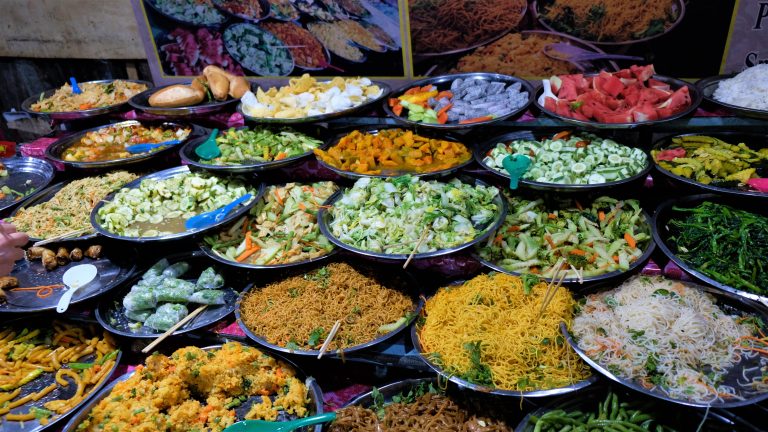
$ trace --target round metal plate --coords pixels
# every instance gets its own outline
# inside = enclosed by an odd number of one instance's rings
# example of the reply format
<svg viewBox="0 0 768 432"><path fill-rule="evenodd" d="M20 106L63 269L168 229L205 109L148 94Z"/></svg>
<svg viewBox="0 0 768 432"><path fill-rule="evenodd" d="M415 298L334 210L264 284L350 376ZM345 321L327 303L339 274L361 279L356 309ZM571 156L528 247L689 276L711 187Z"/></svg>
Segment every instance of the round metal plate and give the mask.
<svg viewBox="0 0 768 432"><path fill-rule="evenodd" d="M362 174L347 170L340 169L325 162L321 159L317 158L318 164L322 166L344 178L356 180L356 179L368 177L383 178L391 178L405 175L409 175L426 179L447 177L455 174L473 162L471 156L467 161L450 168L437 171L427 172L418 172L392 171L380 174ZM372 125L355 128L338 134L327 142L327 150L337 145L343 137L355 130L375 135L386 129L404 129L401 127L383 124L381 125ZM431 138L453 141L461 143L466 147L468 152L471 151L468 145L464 144L464 138L444 134L436 135L427 131L419 131L418 135Z"/></svg>
<svg viewBox="0 0 768 432"><path fill-rule="evenodd" d="M221 13L211 3L207 5L203 2L199 3L198 6L209 9L218 14L218 21L211 23L204 23L178 15L167 13L161 10L156 4L156 0L143 0L144 4L149 5L151 9L166 18L176 23L188 26L202 26L212 28L216 28L220 27L228 21L228 15ZM183 8L190 6L182 6L180 2L174 2Z"/></svg>
<svg viewBox="0 0 768 432"><path fill-rule="evenodd" d="M115 386L119 383L125 381L131 377L136 371L132 371L120 376L100 391L72 417L63 428L63 432L76 432L78 425L87 419L89 414L100 402L108 397ZM291 366L295 370L297 378L305 382L308 391L307 396L309 400L308 409L308 416L323 414L323 395L321 390L314 378L308 376L292 362L279 355L270 353L270 356ZM261 397L257 396L240 405L235 409L237 420L245 420L245 415L253 403L257 403L261 401ZM281 410L278 415L278 421L282 421L294 419L294 416L290 416ZM314 432L321 432L322 426L317 424L316 426L302 429L305 432L309 431ZM222 345L218 345L201 348L206 351L214 351L220 349Z"/></svg>
<svg viewBox="0 0 768 432"><path fill-rule="evenodd" d="M280 269L284 269L308 265L324 261L334 256L340 251L337 247L327 254L313 259L288 263L271 265L265 265L251 264L232 261L216 252L207 245L200 243L200 247L201 251L210 258L226 265L242 269L259 270Z"/></svg>
<svg viewBox="0 0 768 432"><path fill-rule="evenodd" d="M8 173L7 177L0 178L0 186L6 186L24 195L22 198L12 194L7 194L4 198L0 199L0 213L26 201L33 199L47 187L55 176L55 171L53 166L45 160L36 158L26 157L0 159L0 163L4 166Z"/></svg>
<svg viewBox="0 0 768 432"><path fill-rule="evenodd" d="M128 103L134 108L153 115L173 117L210 114L224 110L227 107L236 104L240 100L229 97L226 101L217 101L203 102L197 105L185 107L154 107L149 104L149 98L155 93L172 85L167 85L161 87L150 89L137 95L130 99Z"/></svg>
<svg viewBox="0 0 768 432"><path fill-rule="evenodd" d="M504 115L485 121L467 124L452 123L440 124L424 123L411 120L406 116L399 116L394 113L387 100L383 102L382 106L387 115L399 123L422 128L440 130L465 130L477 127L488 126L518 116L525 112L533 101L534 87L527 81L516 77L500 74L480 72L465 73L446 75L419 80L406 85L392 92L392 98L396 98L402 95L410 88L431 85L435 86L438 90L449 90L452 82L457 79L468 80L467 79L502 82L506 85L520 83L522 92L528 93L527 102L521 107Z"/></svg>
<svg viewBox="0 0 768 432"><path fill-rule="evenodd" d="M426 253L415 253L411 259L416 260L436 257L451 254L463 250L481 242L486 239L501 226L506 215L507 209L506 202L500 192L493 201L499 210L494 221L490 222L482 231L480 235L471 241L455 247ZM318 221L322 234L328 238L331 242L341 248L361 256L386 260L397 260L404 261L408 259L409 254L390 254L374 252L355 248L343 242L331 233L330 224L332 216L326 208L321 208L318 213ZM343 188L332 195L324 204L324 206L331 206L342 197L345 191ZM476 179L463 178L462 181L476 185L488 186L486 183Z"/></svg>
<svg viewBox="0 0 768 432"><path fill-rule="evenodd" d="M704 100L717 106L727 109L737 115L759 119L768 120L768 110L762 110L743 107L721 102L714 98L714 94L721 82L735 77L738 73L731 73L733 74L720 75L706 78L698 81L696 85L702 94Z"/></svg>
<svg viewBox="0 0 768 432"><path fill-rule="evenodd" d="M75 120L94 117L106 114L120 110L127 105L129 101L123 102L110 106L77 111L61 112L40 112L31 110L31 106L42 98L46 98L51 96L59 89L53 89L42 92L38 95L31 96L24 101L21 106L22 110L32 115L39 116L47 116L52 119L59 120ZM152 89L154 85L150 82L137 80L129 80L125 79L120 81L130 82L147 85L148 89ZM78 84L108 84L117 80L109 80L99 80L80 83Z"/></svg>
<svg viewBox="0 0 768 432"><path fill-rule="evenodd" d="M291 124L319 122L332 119L349 116L355 113L364 111L370 109L375 105L386 98L390 91L389 85L385 83L377 81L372 81L372 85L378 86L382 91L381 95L362 104L348 109L332 113L318 115L298 118L284 119L257 117L253 117L244 113L242 109L242 103L237 105L237 111L241 113L246 120L251 122L262 123Z"/></svg>
<svg viewBox="0 0 768 432"><path fill-rule="evenodd" d="M739 382L749 375L754 376L763 374L760 370L761 362L760 355L751 359L743 358L736 366L732 367L726 378L728 380L725 384L734 388L745 399L728 402L712 402L706 403L675 399L658 390L649 390L632 380L619 377L588 356L578 345L567 328L561 322L561 331L569 345L574 349L582 359L606 378L638 392L665 401L687 406L703 408L732 408L749 405L768 399L768 391L756 395L751 390L752 384L740 385ZM764 323L768 321L768 309L757 303L734 294L709 287L687 283L686 284L716 297L719 306L727 306L731 309L742 314L749 314L758 316ZM745 374L744 369L755 367L751 374Z"/></svg>
<svg viewBox="0 0 768 432"><path fill-rule="evenodd" d="M694 113L701 103L702 95L695 85L686 82L675 78L658 75L654 75L652 78L670 85L674 91L684 86L688 87L691 100L691 105L684 110L673 115L659 120L628 123L603 123L595 121L585 121L559 115L554 112L548 110L538 102L543 93L543 86L538 87L534 101L535 106L544 113L563 122L585 128L600 129L629 129L644 126L653 126L658 125L682 118ZM594 76L597 74L585 74L585 76Z"/></svg>
<svg viewBox="0 0 768 432"><path fill-rule="evenodd" d="M214 230L238 218L248 212L253 205L260 199L264 192L265 188L264 183L260 184L254 197L247 203L239 206L220 221L203 229L188 230L181 232L168 235L152 237L132 237L120 235L107 230L101 224L98 212L106 203L111 201L119 190L111 193L98 203L93 209L90 216L91 223L97 233L115 239L129 241L137 243L144 243L159 242L186 238L190 238L208 231ZM190 173L189 166L181 166L157 172L137 179L125 185L122 189L135 189L139 187L143 181L158 181L181 175L186 175Z"/></svg>
<svg viewBox="0 0 768 432"><path fill-rule="evenodd" d="M276 74L270 73L269 68L274 66L273 53L265 54L263 59L264 63L258 67L254 65L248 65L249 60L256 58L251 56L243 57L236 49L230 49L229 44L231 32L238 27L243 27L254 33L260 33L260 39L264 40L263 35L267 35L272 38L279 44L284 44L274 34L256 25L248 23L234 23L228 27L222 34L222 38L225 48L231 57L240 64L243 68L251 71L260 76L289 76L295 67L295 60L290 50L282 47L276 48L276 50L284 50L287 54L291 62L290 67L286 69L284 73L278 73ZM236 42L238 46L244 42ZM260 47L256 46L251 48L255 49ZM271 48L271 45L266 46Z"/></svg>
<svg viewBox="0 0 768 432"><path fill-rule="evenodd" d="M646 167L639 173L627 178L621 180L597 184L568 184L546 183L523 179L519 180L520 185L529 189L562 193L593 193L598 192L606 194L610 194L613 190L632 185L641 187L644 183L653 166L647 152L643 151L646 157ZM479 165L492 174L503 179L509 180L511 176L505 171L499 171L487 165L484 161L487 154L499 143L506 143L520 139L520 132L511 132L491 139L482 144L474 147L474 159Z"/></svg>

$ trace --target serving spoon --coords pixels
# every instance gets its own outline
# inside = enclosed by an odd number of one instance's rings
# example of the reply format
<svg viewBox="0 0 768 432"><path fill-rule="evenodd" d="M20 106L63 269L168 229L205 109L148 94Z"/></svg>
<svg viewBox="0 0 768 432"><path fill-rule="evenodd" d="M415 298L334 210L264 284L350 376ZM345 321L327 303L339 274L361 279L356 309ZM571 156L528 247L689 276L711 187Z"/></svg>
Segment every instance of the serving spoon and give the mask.
<svg viewBox="0 0 768 432"><path fill-rule="evenodd" d="M65 312L68 308L73 296L78 289L86 285L95 279L98 272L96 267L92 264L82 264L69 268L64 274L62 280L68 289L62 295L57 305L56 310L59 314Z"/></svg>
<svg viewBox="0 0 768 432"><path fill-rule="evenodd" d="M126 151L133 154L144 153L160 147L166 146L170 146L175 145L181 143L181 140L176 139L164 142L158 143L149 143L137 144L129 146L125 148Z"/></svg>
<svg viewBox="0 0 768 432"><path fill-rule="evenodd" d="M76 80L74 77L70 77L69 79L72 89L72 93L75 94L81 94L82 92L82 90L80 89Z"/></svg>
<svg viewBox="0 0 768 432"><path fill-rule="evenodd" d="M203 160L210 160L220 156L221 155L221 151L216 143L216 138L218 134L218 129L213 129L211 135L193 151Z"/></svg>
<svg viewBox="0 0 768 432"><path fill-rule="evenodd" d="M187 230L202 229L215 224L223 220L230 211L240 204L251 199L252 195L248 193L226 205L217 209L193 216L186 220L185 227Z"/></svg>
<svg viewBox="0 0 768 432"><path fill-rule="evenodd" d="M313 425L333 421L336 417L336 412L330 412L290 421L280 422L274 422L258 420L244 420L233 424L224 429L224 432L288 432L293 431L301 427Z"/></svg>
<svg viewBox="0 0 768 432"><path fill-rule="evenodd" d="M542 51L548 57L559 60L568 61L575 64L586 61L593 60L609 60L607 59L642 61L643 57L623 55L602 53L584 49L573 45L560 42L562 43L552 43L545 46Z"/></svg>

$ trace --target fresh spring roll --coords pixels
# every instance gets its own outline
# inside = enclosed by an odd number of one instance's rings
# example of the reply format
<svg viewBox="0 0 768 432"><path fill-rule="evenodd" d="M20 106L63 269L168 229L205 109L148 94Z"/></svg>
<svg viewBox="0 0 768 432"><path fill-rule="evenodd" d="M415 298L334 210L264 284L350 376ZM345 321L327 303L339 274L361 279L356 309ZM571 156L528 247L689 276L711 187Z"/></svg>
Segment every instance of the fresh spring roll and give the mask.
<svg viewBox="0 0 768 432"><path fill-rule="evenodd" d="M123 305L127 311L136 311L150 309L156 307L157 301L154 293L150 290L144 290L136 289L138 290L133 290L126 295L123 300Z"/></svg>
<svg viewBox="0 0 768 432"><path fill-rule="evenodd" d="M145 272L143 276L143 279L155 278L161 275L165 269L167 269L170 265L169 261L165 257L156 263Z"/></svg>
<svg viewBox="0 0 768 432"><path fill-rule="evenodd" d="M209 267L202 272L199 277L195 285L197 290L218 289L224 287L224 280L222 276L216 273L212 267Z"/></svg>
<svg viewBox="0 0 768 432"><path fill-rule="evenodd" d="M218 290L201 290L193 293L188 299L189 302L194 303L212 305L221 305L225 304L225 292Z"/></svg>
<svg viewBox="0 0 768 432"><path fill-rule="evenodd" d="M125 310L125 316L131 320L141 322L145 322L149 316L150 316L154 313L154 309L149 309L145 310Z"/></svg>
<svg viewBox="0 0 768 432"><path fill-rule="evenodd" d="M168 278L163 280L161 284L153 290L158 302L170 302L185 303L195 290L195 284L184 280L172 278Z"/></svg>
<svg viewBox="0 0 768 432"><path fill-rule="evenodd" d="M162 271L162 276L170 278L178 278L185 274L189 270L190 266L187 262L181 261L170 266L166 268Z"/></svg>
<svg viewBox="0 0 768 432"><path fill-rule="evenodd" d="M167 303L160 306L155 313L149 316L144 323L145 326L156 330L165 331L169 329L188 315L188 310L184 305L180 304Z"/></svg>

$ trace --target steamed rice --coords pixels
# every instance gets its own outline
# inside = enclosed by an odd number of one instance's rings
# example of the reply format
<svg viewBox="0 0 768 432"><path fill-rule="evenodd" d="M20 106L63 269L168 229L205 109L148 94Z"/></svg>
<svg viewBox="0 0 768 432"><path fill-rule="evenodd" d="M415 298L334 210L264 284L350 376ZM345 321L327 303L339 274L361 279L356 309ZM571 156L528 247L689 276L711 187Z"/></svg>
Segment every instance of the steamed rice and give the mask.
<svg viewBox="0 0 768 432"><path fill-rule="evenodd" d="M747 69L730 79L721 82L713 95L714 99L720 102L741 107L760 110L768 110L768 64L760 64Z"/></svg>

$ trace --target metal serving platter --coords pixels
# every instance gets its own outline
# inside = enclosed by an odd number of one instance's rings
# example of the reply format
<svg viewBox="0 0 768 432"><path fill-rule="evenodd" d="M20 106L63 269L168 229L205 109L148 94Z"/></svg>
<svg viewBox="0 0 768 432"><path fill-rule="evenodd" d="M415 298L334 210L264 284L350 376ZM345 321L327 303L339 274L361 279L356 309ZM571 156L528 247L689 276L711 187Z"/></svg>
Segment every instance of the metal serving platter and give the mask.
<svg viewBox="0 0 768 432"><path fill-rule="evenodd" d="M717 281L694 268L676 255L675 248L670 239L672 232L668 224L676 213L675 208L691 208L705 202L711 202L728 205L741 210L749 211L762 216L768 216L768 210L762 201L746 201L737 197L733 197L705 194L675 198L662 203L656 210L652 223L654 240L665 255L688 274L700 281L732 294L768 305L768 295L760 295L735 288ZM761 287L767 289L768 287Z"/></svg>
<svg viewBox="0 0 768 432"><path fill-rule="evenodd" d="M586 379L565 387L556 388L544 390L524 391L505 390L472 383L447 372L441 367L429 360L420 341L418 334L419 328L419 319L417 323L411 327L411 340L413 345L422 361L440 376L448 380L456 385L460 388L470 390L481 393L507 397L526 398L541 398L562 395L572 393L584 389L597 382L598 376L594 374ZM422 309L420 319L424 317L424 310ZM459 281L453 285L463 283L463 281Z"/></svg>
<svg viewBox="0 0 768 432"><path fill-rule="evenodd" d="M50 186L38 192L24 202L12 212L11 217L15 216L19 211L50 201L68 182L64 181ZM96 238L97 234L98 233L93 232L74 237L67 239L69 240L87 240ZM30 241L34 242L42 240L38 238L30 237Z"/></svg>
<svg viewBox="0 0 768 432"><path fill-rule="evenodd" d="M143 326L132 328L137 322L133 321L125 316L125 309L122 304L122 300L148 269L145 269L121 287L101 299L95 311L95 316L100 325L112 333L131 338L156 338L166 332ZM227 316L234 310L238 294L231 286L229 280L234 278L225 277L226 286L220 289L225 292L225 305L211 305L193 319L174 332L173 336L182 334L206 327L217 322ZM208 267L211 267L211 263L201 251L181 253L166 257L171 264L184 261L190 264L190 269L182 279L195 282L200 273ZM201 305L194 303L187 303L187 307L190 313ZM214 267L217 273L223 274L221 269Z"/></svg>
<svg viewBox="0 0 768 432"><path fill-rule="evenodd" d="M602 46L619 47L628 46L644 42L650 41L665 35L673 30L682 22L686 12L686 5L684 0L677 0L673 5L673 9L677 12L677 16L676 20L667 26L663 32L650 36L639 39L624 41L598 41L582 39L575 36L573 37L583 42ZM532 3L531 8L535 20L548 30L555 32L561 32L554 27L545 19L541 16L539 4L547 3L545 1L539 0Z"/></svg>
<svg viewBox="0 0 768 432"><path fill-rule="evenodd" d="M419 52L413 49L413 56L416 58L447 56L464 53L494 42L509 33L521 24L529 8L527 2L525 2L518 21L514 24L508 26L507 30L497 33L490 37L463 48L457 48L452 50L441 52Z"/></svg>
<svg viewBox="0 0 768 432"><path fill-rule="evenodd" d="M213 4L222 12L227 15L247 21L256 22L263 20L271 16L271 8L270 4L268 0L257 0L259 4L261 10L261 14L259 16L255 16L244 14L234 12L227 8L225 4L224 0L212 0Z"/></svg>
<svg viewBox="0 0 768 432"><path fill-rule="evenodd" d="M534 190L564 193L610 193L617 189L621 189L625 187L642 187L653 166L647 152L643 151L646 156L646 167L639 173L625 179L597 184L568 184L546 183L523 179L518 180L521 186ZM493 138L474 148L474 160L483 168L495 176L508 180L511 176L505 171L501 172L487 165L484 161L489 152L495 148L498 143L508 143L517 140L542 140L535 137L532 132L511 132ZM546 140L552 136L541 138ZM579 135L578 130L573 135Z"/></svg>
<svg viewBox="0 0 768 432"><path fill-rule="evenodd" d="M277 282L290 277L300 276L308 273L312 270L301 270L293 269L260 280L242 292L238 297L235 312L237 324L249 338L258 344L271 350L286 354L317 357L319 350L293 350L268 342L263 336L255 334L244 322L242 316L242 300L253 290L258 290L270 283ZM405 273L399 274L393 274L390 268L365 265L352 265L355 267L374 276L381 281L382 285L399 290L414 298L413 288L420 285L409 275ZM417 317L423 306L423 301L414 299L412 315L407 321L395 329L368 342L338 350L327 350L324 355L328 357L343 357L352 353L366 350L384 343L400 335Z"/></svg>
<svg viewBox="0 0 768 432"><path fill-rule="evenodd" d="M284 119L260 117L254 117L244 113L242 107L242 103L238 104L237 111L242 114L246 121L261 123L290 124L306 123L319 122L342 117L349 116L355 113L373 109L374 106L381 101L386 99L390 91L390 86L385 83L372 80L372 85L378 86L382 92L380 96L370 100L360 105L350 108L332 113L317 115L298 118Z"/></svg>
<svg viewBox="0 0 768 432"><path fill-rule="evenodd" d="M488 126L520 115L526 111L533 101L535 89L529 82L520 78L502 74L479 72L453 74L427 78L408 84L392 92L392 98L396 98L402 95L410 88L431 85L435 86L438 90L449 90L452 82L457 79L467 80L469 79L502 82L507 86L516 83L521 83L521 91L528 93L528 100L522 107L501 116L485 121L467 124L452 123L440 124L425 123L410 120L407 116L399 116L394 113L387 100L383 102L382 106L387 115L399 123L421 128L440 130L467 130L477 127Z"/></svg>
<svg viewBox="0 0 768 432"><path fill-rule="evenodd" d="M627 123L603 123L595 121L585 121L559 115L554 112L547 110L539 101L543 94L543 86L538 87L534 101L535 106L544 113L563 122L589 129L630 129L643 126L655 126L685 117L695 112L699 106L702 100L702 94L695 85L686 82L675 78L655 74L652 78L670 85L674 91L684 86L688 87L691 100L691 105L684 110L673 115L659 120ZM584 74L588 77L597 75L595 74Z"/></svg>
<svg viewBox="0 0 768 432"><path fill-rule="evenodd" d="M101 383L93 387L82 400L65 413L56 415L49 418L48 422L44 425L37 419L20 422L6 420L0 416L0 424L3 432L37 432L48 429L54 429L66 418L85 404L103 388L119 365L122 355L122 351L118 350L114 359L115 363L107 373ZM43 408L45 403L55 400L72 398L76 392L76 386L63 387L59 385L52 391L37 401L30 401L16 408L11 409L10 414L26 414L32 407ZM1 328L7 328L12 326L22 328L43 328L50 327L52 320L67 321L64 319L41 314L12 320L5 323ZM44 372L41 376L21 387L20 397L37 392L56 382L54 372ZM89 363L95 361L96 355L92 354L81 358L78 362ZM69 383L73 383L72 379L64 378ZM74 324L88 325L69 321Z"/></svg>
<svg viewBox="0 0 768 432"><path fill-rule="evenodd" d="M658 163L654 163L655 171L672 182L706 193L713 193L730 196L741 197L745 199L761 199L768 200L768 193L747 189L740 189L697 182L695 179L688 178L675 174L659 165ZM751 149L758 150L768 147L768 137L764 134L757 134L734 132L716 132L698 134L694 133L668 136L655 142L652 150L663 150L673 145L672 138L688 136L707 136L720 139L731 144L746 143ZM764 177L768 176L768 162L766 162L766 173L758 177Z"/></svg>
<svg viewBox="0 0 768 432"><path fill-rule="evenodd" d="M656 389L650 390L630 379L625 379L616 375L591 358L579 347L577 342L566 327L561 322L561 331L569 345L577 352L580 357L594 369L607 378L626 387L646 395L669 402L691 407L706 408L734 408L754 404L768 399L768 390L761 393L753 391L751 384L741 385L742 380L751 381L755 377L762 376L761 367L765 367L765 362L760 362L765 356L757 356L750 358L743 357L739 363L730 370L725 378L724 384L732 387L743 399L726 402L711 402L707 403L676 399L669 396L662 391ZM735 294L710 287L684 282L687 286L696 288L713 296L717 301L718 306L725 309L730 315L751 315L759 317L763 323L768 322L768 309L763 305ZM744 372L744 368L754 368L751 372Z"/></svg>
<svg viewBox="0 0 768 432"><path fill-rule="evenodd" d="M388 171L377 174L362 174L351 171L338 168L327 163L321 159L317 158L318 164L322 166L344 178L356 180L362 178L368 177L383 178L391 178L406 175L428 179L448 177L457 173L473 162L471 156L467 161L450 168L436 171L424 172ZM326 150L338 145L341 139L356 130L375 135L386 129L400 129L409 130L402 127L382 124L384 125L371 125L350 129L337 135L328 141ZM470 152L470 146L464 143L465 139L457 136L443 134L437 135L428 131L419 131L417 134L425 137L458 142L463 144Z"/></svg>
<svg viewBox="0 0 768 432"><path fill-rule="evenodd" d="M62 164L66 167L77 169L89 169L114 168L141 163L176 151L179 146L185 142L190 140L197 133L201 133L200 128L195 126L169 122L144 122L132 120L111 124L107 124L85 130L61 139L55 142L46 149L46 158ZM148 127L162 127L168 129L190 128L190 134L182 143L174 145L167 146L159 150L135 155L127 158L88 162L69 161L62 158L63 153L70 147L81 141L86 134L108 128L113 127L128 127L138 125Z"/></svg>
<svg viewBox="0 0 768 432"><path fill-rule="evenodd" d="M283 269L314 264L320 262L327 260L333 257L339 252L339 248L335 248L330 252L324 255L308 260L281 264L269 265L263 265L243 263L229 260L216 252L206 244L202 243L200 245L201 251L210 258L220 263L225 265L243 269L260 270L279 269Z"/></svg>
<svg viewBox="0 0 768 432"><path fill-rule="evenodd" d="M43 246L56 252L59 247L63 246L70 250L75 247L81 248L84 252L89 246L98 244L103 246L102 257L96 260L85 257L80 262L71 262L63 266L59 266L50 271L46 270L41 261L30 261L23 259L17 261L10 275L18 279L20 287L32 287L56 284L63 284L62 279L65 272L70 268L80 264L91 264L97 267L98 274L95 280L79 289L73 296L70 304L80 303L103 294L115 288L135 274L138 254L134 248L94 241L67 241ZM35 292L6 290L6 303L0 305L0 314L7 313L25 313L55 310L58 303L66 289L54 289L52 295L43 299L37 297Z"/></svg>
<svg viewBox="0 0 768 432"><path fill-rule="evenodd" d="M697 82L696 85L702 94L704 99L708 102L720 107L727 109L737 115L765 120L768 119L768 110L764 110L742 107L718 101L718 100L714 98L714 93L717 89L722 81L734 78L739 73L733 73L731 74L721 75L705 78Z"/></svg>
<svg viewBox="0 0 768 432"><path fill-rule="evenodd" d="M578 411L585 413L596 413L600 404L604 401L609 391L617 393L620 403L626 402L631 403L634 409L639 409L653 416L657 421L676 430L691 430L692 426L701 424L702 420L706 419L701 430L712 432L729 432L737 430L747 432L757 432L761 430L735 414L724 410L716 409L706 411L690 408L677 407L673 410L663 402L618 388L613 388L606 386L594 386L580 393L578 398L567 396L562 397L526 415L515 428L515 432L535 432L535 422L530 422L533 417L540 418L549 411L562 410L571 412Z"/></svg>
<svg viewBox="0 0 768 432"><path fill-rule="evenodd" d="M55 175L54 167L49 163L42 159L27 157L0 159L0 162L8 172L8 176L4 178L0 178L0 186L6 186L18 192L25 194L22 198L12 194L8 194L4 198L0 199L0 212L5 211L34 197L43 191L50 183Z"/></svg>
<svg viewBox="0 0 768 432"><path fill-rule="evenodd" d="M299 155L284 159L261 162L257 161L245 161L241 164L237 165L218 165L203 163L195 151L207 138L207 136L197 138L190 140L183 146L179 152L180 157L183 162L198 169L206 171L224 173L254 173L267 171L282 168L309 158L314 154L312 150ZM324 141L328 131L326 127L319 125L297 125L286 129L301 133L311 137ZM259 129L266 128L275 131L279 131L282 127L275 125L268 125L252 127L246 126L232 129L238 130ZM328 145L322 144L319 148L323 149ZM220 135L226 134L228 130L223 130Z"/></svg>
<svg viewBox="0 0 768 432"><path fill-rule="evenodd" d="M505 218L507 210L506 201L500 192L495 198L494 202L499 210L494 221L485 226L482 233L477 237L471 241L452 248L423 253L417 253L413 255L412 259L416 260L436 257L451 254L468 248L481 242L486 239L501 226ZM330 225L332 217L327 208L321 208L318 213L318 223L322 234L337 246L358 255L370 258L386 260L404 261L407 260L410 254L390 254L374 252L355 248L343 242L331 233ZM346 189L342 189L333 194L324 204L326 206L331 206L342 197ZM468 178L463 178L462 181L476 185L490 186L481 180Z"/></svg>
<svg viewBox="0 0 768 432"><path fill-rule="evenodd" d="M262 182L255 190L254 197L248 202L239 206L220 221L215 224L202 229L188 230L168 235L151 237L132 237L115 234L102 226L98 213L99 211L106 203L111 201L119 190L113 192L108 195L96 205L91 212L90 219L92 225L97 233L113 239L129 241L137 243L146 243L167 241L193 237L199 234L216 229L238 218L248 212L253 205L260 199L264 192L265 187ZM172 177L190 174L189 166L180 166L151 174L137 179L125 185L122 189L137 189L143 181L159 181L168 179Z"/></svg>
<svg viewBox="0 0 768 432"><path fill-rule="evenodd" d="M308 391L307 397L309 401L307 408L308 412L307 416L311 416L323 413L323 397L321 389L313 377L309 377L292 362L279 355L270 353L270 356L291 366L295 371L295 376L304 382ZM116 385L129 379L136 371L132 371L120 376L100 391L69 420L62 430L65 432L76 432L78 425L87 419L90 413L100 402L108 397L113 389ZM246 414L249 410L252 404L261 402L261 396L253 396L236 408L235 409L237 421L244 420ZM297 418L280 410L277 421L285 421ZM306 427L297 430L304 432L321 432L321 425L317 425L313 427ZM216 345L202 348L205 351L214 351L220 349L222 345Z"/></svg>
<svg viewBox="0 0 768 432"><path fill-rule="evenodd" d="M59 120L74 120L94 117L106 114L120 110L127 105L129 101L123 102L110 106L83 110L64 112L43 112L33 111L31 108L32 105L40 100L41 96L46 99L54 94L58 88L47 90L40 94L31 96L24 101L21 106L22 110L32 115L41 116L46 116L52 119ZM139 80L119 79L123 81L146 85L150 91L153 87L153 83ZM80 83L78 84L107 84L116 81L114 78L107 80L99 80Z"/></svg>
<svg viewBox="0 0 768 432"><path fill-rule="evenodd" d="M227 22L230 15L220 12L211 2L208 6L203 2L198 4L203 7L209 8L221 16L221 20L214 23L202 23L194 20L190 20L183 17L167 13L161 10L156 4L156 0L143 0L143 3L149 6L154 11L160 15L176 23L188 26L216 28L220 27Z"/></svg>
<svg viewBox="0 0 768 432"><path fill-rule="evenodd" d="M162 86L163 87L152 88L131 98L128 103L134 108L150 114L161 116L173 117L198 115L215 113L220 111L231 105L237 103L240 99L235 99L228 96L228 99L223 101L214 101L202 102L196 105L183 107L154 107L149 104L149 98L155 93L172 85Z"/></svg>

